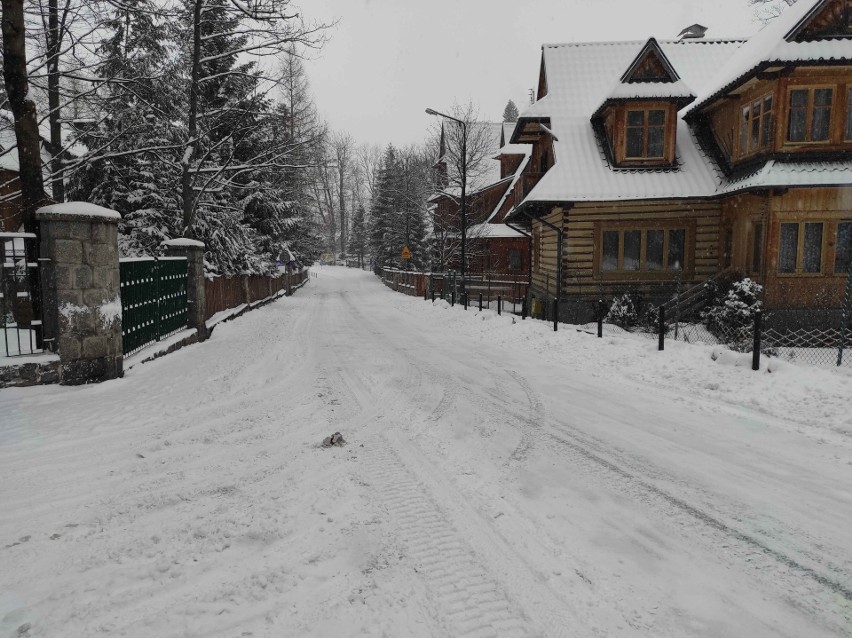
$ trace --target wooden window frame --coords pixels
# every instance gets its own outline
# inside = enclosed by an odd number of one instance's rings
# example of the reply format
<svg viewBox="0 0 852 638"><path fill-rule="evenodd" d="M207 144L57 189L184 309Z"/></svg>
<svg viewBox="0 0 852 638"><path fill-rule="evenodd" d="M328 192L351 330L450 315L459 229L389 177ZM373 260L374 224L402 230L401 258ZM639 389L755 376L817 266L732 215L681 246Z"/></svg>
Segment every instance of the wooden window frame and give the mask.
<svg viewBox="0 0 852 638"><path fill-rule="evenodd" d="M837 229L837 223L833 220L822 218L810 218L808 219L782 219L778 221L777 235L778 239L776 254L775 275L780 278L805 278L824 277L832 273L827 272L829 262L828 245L828 239L832 236L836 237ZM807 224L820 223L823 227L820 258L820 270L816 272L803 272L806 233L805 228ZM782 241L781 237L783 226L787 224L794 224L798 226L798 231L795 272L781 272L781 259ZM832 256L831 269L833 273L833 253Z"/></svg>
<svg viewBox="0 0 852 638"><path fill-rule="evenodd" d="M669 101L657 101L632 101L621 103L610 112L613 126L611 143L616 167L631 168L644 168L671 167L675 161L677 114L675 105ZM664 112L663 137L663 155L659 157L627 157L627 124L629 111L641 111L645 112L643 127L643 150L647 145L647 131L648 113L657 110Z"/></svg>
<svg viewBox="0 0 852 638"><path fill-rule="evenodd" d="M638 280L642 281L665 280L674 280L679 274L685 279L690 279L694 276L696 224L694 220L663 220L656 222L599 222L595 224L595 250L593 266L593 277L608 280ZM647 270L647 231L664 231L663 246L663 255L664 263L661 270ZM640 266L638 270L622 270L624 257L624 233L630 231L640 231ZM603 235L609 231L619 232L618 270L603 270ZM681 269L675 270L668 265L670 231L684 230L684 262Z"/></svg>
<svg viewBox="0 0 852 638"><path fill-rule="evenodd" d="M837 96L842 85L835 83L810 83L806 84L790 83L787 87L785 105L785 116L786 124L784 134L784 146L804 145L808 146L819 145L830 145L839 143L834 134L834 120L838 109L836 108ZM811 140L814 110L814 94L816 90L828 89L832 91L832 98L829 112L828 137L824 140ZM805 140L790 140L791 99L793 91L807 91L807 103L805 109Z"/></svg>
<svg viewBox="0 0 852 638"><path fill-rule="evenodd" d="M852 218L842 218L831 222L831 231L828 233L831 238L830 246L832 249L829 256L830 258L831 273L835 276L842 277L847 275L847 270L836 271L837 247L839 239L839 226L842 224L852 224Z"/></svg>
<svg viewBox="0 0 852 638"><path fill-rule="evenodd" d="M666 157L666 143L669 113L668 115L668 109L657 106L644 106L640 107L634 106L626 106L624 116L624 134L623 153L625 162L650 162L654 163L664 161ZM629 115L634 112L639 112L643 113L642 134L642 155L632 156L627 156L628 140L629 136L628 133L630 129L638 128L629 124ZM649 136L649 130L652 128L662 128L662 154L658 156L648 156ZM656 112L658 111L663 113L663 121L662 125L656 125L652 127L649 122L651 112Z"/></svg>
<svg viewBox="0 0 852 638"><path fill-rule="evenodd" d="M739 112L738 157L745 157L772 150L774 144L777 107L774 91L770 91L743 101L740 105ZM755 118L758 123L758 146L751 146L752 130ZM754 116L754 105L760 103L760 115L756 118ZM765 107L767 100L771 100L771 107L767 114ZM766 119L769 120L767 129ZM745 137L745 144L742 143Z"/></svg>
<svg viewBox="0 0 852 638"><path fill-rule="evenodd" d="M845 85L846 91L846 106L844 112L845 117L842 124L844 130L843 141L846 142L852 142L852 84Z"/></svg>

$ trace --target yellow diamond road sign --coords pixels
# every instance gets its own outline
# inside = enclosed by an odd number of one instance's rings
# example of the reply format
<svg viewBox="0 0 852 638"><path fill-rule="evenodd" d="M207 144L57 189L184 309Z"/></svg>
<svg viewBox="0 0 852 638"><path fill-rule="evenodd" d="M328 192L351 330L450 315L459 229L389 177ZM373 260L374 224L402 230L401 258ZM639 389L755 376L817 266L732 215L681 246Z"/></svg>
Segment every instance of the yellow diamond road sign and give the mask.
<svg viewBox="0 0 852 638"><path fill-rule="evenodd" d="M404 246L401 254L402 258L406 260L410 260L412 255L410 250L408 246Z"/></svg>

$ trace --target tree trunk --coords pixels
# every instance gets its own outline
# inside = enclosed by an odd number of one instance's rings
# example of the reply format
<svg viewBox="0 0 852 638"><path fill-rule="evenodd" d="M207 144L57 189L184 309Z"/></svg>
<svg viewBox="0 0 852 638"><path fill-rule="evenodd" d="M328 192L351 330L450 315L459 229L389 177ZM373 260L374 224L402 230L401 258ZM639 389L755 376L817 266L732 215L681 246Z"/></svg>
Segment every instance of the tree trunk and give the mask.
<svg viewBox="0 0 852 638"><path fill-rule="evenodd" d="M61 114L60 109L60 80L59 57L61 46L61 32L59 26L59 17L58 0L49 0L48 7L47 60L49 117L50 131L50 152L52 156L51 166L52 182L51 181L53 199L58 202L64 201L64 178L61 154L62 148Z"/></svg>
<svg viewBox="0 0 852 638"><path fill-rule="evenodd" d="M189 100L188 141L184 156L181 163L182 171L182 199L183 221L183 235L189 237L193 236L192 229L195 217L195 200L193 190L192 162L197 146L197 120L200 68L201 46L201 24L203 0L195 0L193 20L193 42L192 65Z"/></svg>
<svg viewBox="0 0 852 638"><path fill-rule="evenodd" d="M28 91L28 78L26 60L24 16L23 0L2 0L2 29L3 39L4 77L6 92L14 118L19 161L19 170L21 189L21 218L26 232L38 232L34 211L45 202L40 150L40 138L35 105L32 100L27 99Z"/></svg>

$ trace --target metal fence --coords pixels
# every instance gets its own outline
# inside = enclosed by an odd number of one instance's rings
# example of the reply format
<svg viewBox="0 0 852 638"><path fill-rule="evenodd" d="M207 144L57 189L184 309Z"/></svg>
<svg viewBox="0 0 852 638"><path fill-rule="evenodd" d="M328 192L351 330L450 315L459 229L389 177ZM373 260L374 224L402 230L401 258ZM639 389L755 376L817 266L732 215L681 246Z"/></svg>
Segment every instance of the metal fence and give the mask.
<svg viewBox="0 0 852 638"><path fill-rule="evenodd" d="M626 328L630 331L659 341L661 350L667 340L706 345L721 345L735 351L754 354L757 349L762 356L776 357L784 360L822 367L852 366L852 276L847 281L846 295L843 307L814 309L771 309L755 314L745 313L739 321L721 322L709 321L705 311L707 306L682 306L678 299L656 306L648 302L635 309L635 319ZM599 325L613 318L613 300L595 303L593 312Z"/></svg>
<svg viewBox="0 0 852 638"><path fill-rule="evenodd" d="M1 232L0 237L0 330L2 330L3 353L8 357L39 353L43 351L42 328L38 280L39 275L38 262L32 260L37 239L36 235L28 233Z"/></svg>
<svg viewBox="0 0 852 638"><path fill-rule="evenodd" d="M125 356L176 332L187 327L187 259L182 257L146 257L120 260L123 352Z"/></svg>

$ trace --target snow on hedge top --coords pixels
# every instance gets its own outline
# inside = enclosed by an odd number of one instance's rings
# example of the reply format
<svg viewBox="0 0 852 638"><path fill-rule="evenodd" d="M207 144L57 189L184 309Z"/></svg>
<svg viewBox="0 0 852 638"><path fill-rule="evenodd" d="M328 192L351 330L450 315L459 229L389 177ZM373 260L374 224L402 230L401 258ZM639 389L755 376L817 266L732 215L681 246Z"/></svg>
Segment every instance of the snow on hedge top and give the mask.
<svg viewBox="0 0 852 638"><path fill-rule="evenodd" d="M175 247L193 247L204 248L205 244L200 241L187 238L178 238L174 239L168 240L162 242L162 246Z"/></svg>
<svg viewBox="0 0 852 638"><path fill-rule="evenodd" d="M55 204L39 208L37 211L37 216L62 217L68 216L73 217L112 219L116 220L120 219L119 213L113 210L93 204L85 202L66 202L68 203Z"/></svg>

